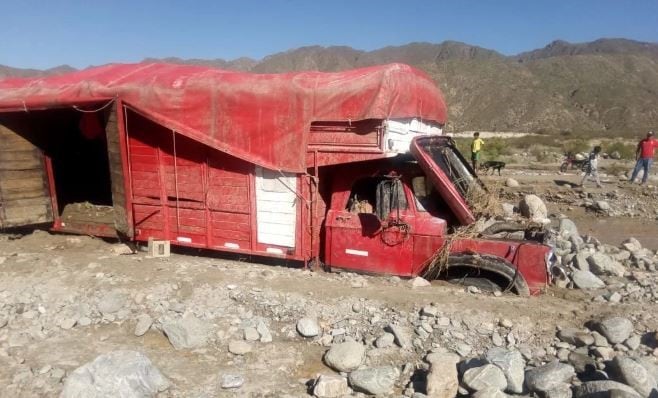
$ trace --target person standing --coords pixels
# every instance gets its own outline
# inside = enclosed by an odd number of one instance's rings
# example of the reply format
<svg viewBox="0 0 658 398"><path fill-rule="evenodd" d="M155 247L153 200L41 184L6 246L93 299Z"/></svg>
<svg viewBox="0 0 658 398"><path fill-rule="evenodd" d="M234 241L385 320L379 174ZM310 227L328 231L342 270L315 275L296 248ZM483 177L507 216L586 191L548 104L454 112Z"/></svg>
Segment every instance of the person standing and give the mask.
<svg viewBox="0 0 658 398"><path fill-rule="evenodd" d="M473 170L477 173L478 167L478 162L480 158L480 153L484 144L483 140L479 138L479 132L475 132L473 135L473 140L471 144L471 158Z"/></svg>
<svg viewBox="0 0 658 398"><path fill-rule="evenodd" d="M647 181L651 165L653 161L654 153L655 149L658 148L658 141L654 136L654 131L649 131L644 139L638 143L636 151L636 164L629 182L633 183L642 168L644 171L641 184L645 184Z"/></svg>
<svg viewBox="0 0 658 398"><path fill-rule="evenodd" d="M599 177L598 172L598 161L599 155L601 151L601 146L595 146L590 153L584 167L585 174L580 184L581 188L589 177L591 177L594 179L598 188L602 187Z"/></svg>

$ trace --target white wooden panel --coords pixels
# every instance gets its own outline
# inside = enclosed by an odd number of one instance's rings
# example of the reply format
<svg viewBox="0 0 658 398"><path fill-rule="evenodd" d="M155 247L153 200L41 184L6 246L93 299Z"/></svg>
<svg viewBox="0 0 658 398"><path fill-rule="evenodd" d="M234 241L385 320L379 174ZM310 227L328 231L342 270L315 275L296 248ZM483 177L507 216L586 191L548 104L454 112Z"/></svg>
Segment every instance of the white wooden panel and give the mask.
<svg viewBox="0 0 658 398"><path fill-rule="evenodd" d="M256 174L257 239L259 243L290 247L295 247L295 236L297 212L296 199L297 175L289 173L281 173L257 167Z"/></svg>
<svg viewBox="0 0 658 398"><path fill-rule="evenodd" d="M263 212L259 214L259 222L263 222L268 223L285 225L289 224L290 220L290 215L285 213Z"/></svg>
<svg viewBox="0 0 658 398"><path fill-rule="evenodd" d="M408 153L411 141L415 136L430 135L442 135L442 128L438 125L431 123L426 123L421 120L415 119L393 119L387 120L384 138L385 151L389 153Z"/></svg>

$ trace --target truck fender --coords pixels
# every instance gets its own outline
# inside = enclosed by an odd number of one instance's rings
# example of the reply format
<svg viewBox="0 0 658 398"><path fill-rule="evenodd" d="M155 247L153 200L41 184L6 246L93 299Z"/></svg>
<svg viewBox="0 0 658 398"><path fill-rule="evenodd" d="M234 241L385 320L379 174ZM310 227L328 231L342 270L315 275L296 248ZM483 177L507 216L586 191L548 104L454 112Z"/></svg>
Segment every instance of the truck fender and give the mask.
<svg viewBox="0 0 658 398"><path fill-rule="evenodd" d="M475 270L479 272L485 271L483 277L487 278L487 274L492 274L505 281L507 285L501 287L508 291L514 291L521 296L530 296L530 290L526 281L522 274L518 271L517 267L504 259L496 256L477 254L451 254L448 259L448 269L462 268Z"/></svg>

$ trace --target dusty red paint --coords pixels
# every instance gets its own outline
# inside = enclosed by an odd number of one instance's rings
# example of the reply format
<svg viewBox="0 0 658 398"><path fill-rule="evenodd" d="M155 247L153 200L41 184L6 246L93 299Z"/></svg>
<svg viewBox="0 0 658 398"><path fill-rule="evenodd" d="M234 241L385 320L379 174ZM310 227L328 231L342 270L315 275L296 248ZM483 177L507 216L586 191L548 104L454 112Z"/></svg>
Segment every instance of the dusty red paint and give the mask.
<svg viewBox="0 0 658 398"><path fill-rule="evenodd" d="M160 65L112 65L60 77L32 80L9 80L0 82L0 112L77 105L102 105L100 101L116 98L129 225L133 226L136 240L165 239L179 245L305 261L316 257L331 266L371 273L411 276L423 274L430 258L445 244L449 225L469 225L475 218L464 198L420 144L444 141L444 137L424 137L414 140L411 149L418 163L388 160L384 148L382 123L389 117L418 117L445 123L445 105L439 91L427 76L410 67L395 65L369 68L337 74L305 73L281 75L249 75L184 66ZM255 185L255 165L297 172L297 225L294 249L257 242ZM486 254L498 257L517 268L535 294L549 281L544 259L549 247L527 242L469 239L453 242L452 252ZM380 221L374 214L352 214L346 208L353 183L363 176L400 175L409 207ZM440 196L428 212L419 207L411 188L412 177L427 175ZM114 232L108 226L70 225L65 229L106 237ZM54 210L57 206L51 166L46 162ZM54 230L64 230L60 219L55 219ZM267 249L282 249L283 255L268 253Z"/></svg>
<svg viewBox="0 0 658 398"><path fill-rule="evenodd" d="M447 224L448 212L443 216L434 216L427 212L419 211L411 189L411 178L421 174L420 168L407 165L397 166L385 160L361 163L358 167L351 167L350 173L344 173L339 169L332 188L331 207L327 213L326 226L328 238L325 242L326 262L332 266L366 272L406 276L422 275L428 265L428 261L444 244L447 238ZM361 215L349 213L345 209L350 193L350 188L354 181L361 177L388 174L394 169L404 176L403 181L409 209L400 212L400 218L410 226L410 232L406 239L397 239L398 244L391 246L384 243L385 240L396 242L396 238L386 239L386 229L381 229L374 215ZM544 245L522 241L471 239L453 241L450 253L463 253L488 254L503 259L516 268L526 281L532 294L537 294L549 283L545 260L550 248ZM348 255L345 250L351 250L362 255ZM462 201L462 198L456 194L452 199ZM395 228L391 233L395 236L397 232ZM447 183L448 179L441 179Z"/></svg>
<svg viewBox="0 0 658 398"><path fill-rule="evenodd" d="M150 119L193 140L269 169L302 172L307 168L305 150L310 142L308 132L313 122L326 121L344 122L414 117L442 124L446 122L447 109L441 92L429 76L420 70L401 64L381 65L334 73L302 72L279 74L251 74L198 66L148 63L142 64L112 64L67 74L41 78L0 80L0 112L20 111L97 103L116 98Z"/></svg>

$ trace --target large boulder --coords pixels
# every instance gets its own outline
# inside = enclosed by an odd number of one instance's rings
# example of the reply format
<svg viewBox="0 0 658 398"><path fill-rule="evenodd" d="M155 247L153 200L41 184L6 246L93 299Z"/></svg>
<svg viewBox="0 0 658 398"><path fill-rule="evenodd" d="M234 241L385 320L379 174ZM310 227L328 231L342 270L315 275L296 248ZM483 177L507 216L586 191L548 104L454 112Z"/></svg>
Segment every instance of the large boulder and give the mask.
<svg viewBox="0 0 658 398"><path fill-rule="evenodd" d="M349 382L354 390L373 395L387 395L391 393L397 380L401 374L397 368L389 366L383 366L381 367L359 369L350 373L349 378Z"/></svg>
<svg viewBox="0 0 658 398"><path fill-rule="evenodd" d="M141 336L145 334L151 327L153 320L148 314L141 314L137 319L137 324L136 324L134 332L135 336Z"/></svg>
<svg viewBox="0 0 658 398"><path fill-rule="evenodd" d="M501 391L495 388L487 388L483 390L481 390L476 392L471 395L471 398L508 398L508 395Z"/></svg>
<svg viewBox="0 0 658 398"><path fill-rule="evenodd" d="M99 356L94 360L74 370L66 380L60 398L102 398L107 397L140 398L154 397L169 387L168 381L143 353L133 351L122 350L112 352Z"/></svg>
<svg viewBox="0 0 658 398"><path fill-rule="evenodd" d="M197 318L191 314L186 314L183 318L176 320L164 322L162 328L170 342L175 349L191 349L198 348L206 346L209 332L209 325L205 322Z"/></svg>
<svg viewBox="0 0 658 398"><path fill-rule="evenodd" d="M408 281L409 285L413 288L420 288L427 287L431 286L431 282L419 276L413 278Z"/></svg>
<svg viewBox="0 0 658 398"><path fill-rule="evenodd" d="M559 225L559 233L562 238L568 239L572 236L579 236L578 228L574 222L567 218L561 218Z"/></svg>
<svg viewBox="0 0 658 398"><path fill-rule="evenodd" d="M238 355L245 355L251 352L252 348L251 344L245 341L239 340L233 340L229 342L228 346L228 350L231 354Z"/></svg>
<svg viewBox="0 0 658 398"><path fill-rule="evenodd" d="M614 344L621 343L629 338L634 328L632 322L626 318L620 317L610 317L603 320L596 324L598 330L610 343Z"/></svg>
<svg viewBox="0 0 658 398"><path fill-rule="evenodd" d="M545 392L560 387L569 381L575 374L573 366L554 361L544 365L528 370L525 376L525 384L531 392Z"/></svg>
<svg viewBox="0 0 658 398"><path fill-rule="evenodd" d="M628 251L633 253L642 250L642 245L636 238L632 237L630 237L622 242L621 246Z"/></svg>
<svg viewBox="0 0 658 398"><path fill-rule="evenodd" d="M462 382L470 391L478 391L490 388L502 390L506 389L508 383L507 382L505 375L501 369L494 365L488 364L486 365L472 368L467 370L462 377Z"/></svg>
<svg viewBox="0 0 658 398"><path fill-rule="evenodd" d="M605 287L605 283L590 271L585 270L575 269L573 273L571 278L575 286L581 289L596 289Z"/></svg>
<svg viewBox="0 0 658 398"><path fill-rule="evenodd" d="M594 344L594 337L592 337L591 333L587 332L574 328L566 328L561 330L557 333L557 337L563 342L580 347Z"/></svg>
<svg viewBox="0 0 658 398"><path fill-rule="evenodd" d="M533 221L543 223L548 217L548 211L546 205L538 196L530 194L532 195L527 195L520 201L519 206L519 210L522 215L532 220Z"/></svg>
<svg viewBox="0 0 658 398"><path fill-rule="evenodd" d="M609 203L608 202L603 200L600 200L595 202L595 208L600 211L605 212L611 211L610 210L611 208Z"/></svg>
<svg viewBox="0 0 658 398"><path fill-rule="evenodd" d="M574 367L576 372L580 374L580 373L593 372L596 368L597 363L595 358L589 355L586 350L585 352L579 351L571 351L568 356L568 362Z"/></svg>
<svg viewBox="0 0 658 398"><path fill-rule="evenodd" d="M617 391L625 393L625 395L616 395L617 397L622 396L637 398L642 398L634 389L624 384L610 380L598 380L596 381L589 381L575 387L573 397L576 398L606 398L615 396L611 395Z"/></svg>
<svg viewBox="0 0 658 398"><path fill-rule="evenodd" d="M597 275L611 275L616 276L623 277L625 273L625 269L623 265L605 254L600 252L596 252L588 257L587 260L589 264L591 272Z"/></svg>
<svg viewBox="0 0 658 398"><path fill-rule="evenodd" d="M351 341L333 345L326 353L324 356L324 360L327 365L333 369L340 372L350 372L358 368L365 358L365 346L357 342Z"/></svg>
<svg viewBox="0 0 658 398"><path fill-rule="evenodd" d="M346 378L339 375L323 375L325 374L319 376L314 385L313 390L313 396L320 398L338 398L348 395L352 392L348 386Z"/></svg>
<svg viewBox="0 0 658 398"><path fill-rule="evenodd" d="M122 309L125 304L127 299L126 295L116 289L104 295L100 299L98 303L98 310L104 315L115 313Z"/></svg>
<svg viewBox="0 0 658 398"><path fill-rule="evenodd" d="M623 383L632 387L641 395L646 398L650 397L654 393L658 396L656 381L652 375L639 363L628 357L620 356L616 356L611 362L610 371L609 371L613 379Z"/></svg>
<svg viewBox="0 0 658 398"><path fill-rule="evenodd" d="M459 388L459 384L457 368L457 364L460 359L458 355L450 353L432 355L430 362L430 369L427 375L427 396L431 398L454 398L457 394Z"/></svg>
<svg viewBox="0 0 658 398"><path fill-rule="evenodd" d="M573 271L573 274L571 275L571 279L576 287L580 289L600 289L605 287L605 283L597 276L590 272L577 269Z"/></svg>
<svg viewBox="0 0 658 398"><path fill-rule="evenodd" d="M394 342L399 346L404 349L410 349L412 346L411 332L405 327L393 324L389 324L386 328L386 330L393 334L394 338Z"/></svg>
<svg viewBox="0 0 658 398"><path fill-rule="evenodd" d="M315 318L304 317L304 318L299 319L296 325L296 328L299 334L304 337L313 337L317 336L320 332L320 326Z"/></svg>
<svg viewBox="0 0 658 398"><path fill-rule="evenodd" d="M580 251L574 256L572 261L572 265L576 268L583 271L590 271L590 267L589 265L588 258L590 255L590 253L586 251Z"/></svg>
<svg viewBox="0 0 658 398"><path fill-rule="evenodd" d="M515 350L509 350L502 348L495 347L488 350L485 355L485 360L489 363L494 365L501 369L506 378L507 386L503 390L514 393L522 393L523 391L525 362L520 352Z"/></svg>

